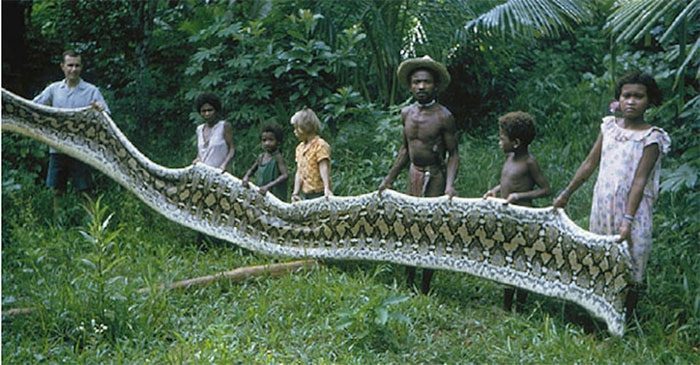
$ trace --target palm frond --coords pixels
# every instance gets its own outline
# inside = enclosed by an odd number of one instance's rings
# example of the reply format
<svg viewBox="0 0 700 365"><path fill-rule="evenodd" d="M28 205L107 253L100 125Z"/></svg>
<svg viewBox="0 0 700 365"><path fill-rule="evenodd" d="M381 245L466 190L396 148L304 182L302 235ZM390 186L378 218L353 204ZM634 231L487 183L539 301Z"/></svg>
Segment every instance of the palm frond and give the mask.
<svg viewBox="0 0 700 365"><path fill-rule="evenodd" d="M658 42L667 43L671 38L672 34L676 33L684 22L692 23L700 12L700 0L694 0L687 2L663 0L621 0L616 2L613 8L614 12L608 17L605 28L613 34L617 43L626 43L638 41L663 20L674 19L661 36ZM676 71L676 78L674 84L674 88L678 85L686 69L695 65L691 64L700 47L700 39L696 39L689 52ZM695 76L700 78L700 66Z"/></svg>
<svg viewBox="0 0 700 365"><path fill-rule="evenodd" d="M614 6L614 11L608 18L605 28L609 30L614 35L616 35L616 42L634 42L639 40L647 34L652 27L656 25L659 20L678 13L681 3L676 1L660 0L648 0L644 1L634 0L626 0L617 2Z"/></svg>
<svg viewBox="0 0 700 365"><path fill-rule="evenodd" d="M647 1L627 0L622 0L615 3L613 7L613 12L608 18L605 28L609 30L613 35L628 34L632 32L629 30L637 29L645 24L644 19L645 15L648 15L651 11L668 2L663 0L651 0ZM627 39L618 37L615 41L619 42Z"/></svg>
<svg viewBox="0 0 700 365"><path fill-rule="evenodd" d="M700 46L700 37L695 42L690 51L676 73L676 77L673 88L675 88L680 81L681 83L681 78L691 61L695 60L695 63L698 63L696 58L694 58L696 53L698 53ZM696 79L700 79L700 66L699 64L695 77Z"/></svg>
<svg viewBox="0 0 700 365"><path fill-rule="evenodd" d="M568 0L510 0L505 3L499 5L487 12L468 22L464 27L466 31L485 31L500 35L508 35L513 38L536 37L541 36L548 37L557 36L563 31L568 32L572 30L572 24L584 22L592 17L592 13L584 1Z"/></svg>
<svg viewBox="0 0 700 365"><path fill-rule="evenodd" d="M676 18L663 35L661 36L659 41L662 43L666 42L670 36L686 18L689 19L695 19L695 17L700 10L700 0L693 0L686 6Z"/></svg>

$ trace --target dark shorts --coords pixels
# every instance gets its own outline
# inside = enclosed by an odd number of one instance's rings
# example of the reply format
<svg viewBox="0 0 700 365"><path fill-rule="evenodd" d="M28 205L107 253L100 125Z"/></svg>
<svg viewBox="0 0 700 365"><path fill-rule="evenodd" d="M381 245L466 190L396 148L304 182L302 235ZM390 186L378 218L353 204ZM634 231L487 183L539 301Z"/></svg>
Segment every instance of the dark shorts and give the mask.
<svg viewBox="0 0 700 365"><path fill-rule="evenodd" d="M46 185L55 189L62 190L66 189L68 179L71 179L73 188L79 192L86 191L92 187L91 171L89 166L67 155L58 153L51 153L50 155Z"/></svg>
<svg viewBox="0 0 700 365"><path fill-rule="evenodd" d="M324 191L320 191L322 192L318 192L304 193L302 195L304 200L308 200L317 198L322 197L326 196L325 195Z"/></svg>

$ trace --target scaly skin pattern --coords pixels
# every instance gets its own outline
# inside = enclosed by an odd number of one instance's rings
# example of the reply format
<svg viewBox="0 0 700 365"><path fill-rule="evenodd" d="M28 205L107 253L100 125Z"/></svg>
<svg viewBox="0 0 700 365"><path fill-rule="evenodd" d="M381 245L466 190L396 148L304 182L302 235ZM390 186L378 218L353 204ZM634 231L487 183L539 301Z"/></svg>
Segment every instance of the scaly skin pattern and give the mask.
<svg viewBox="0 0 700 365"><path fill-rule="evenodd" d="M381 261L413 266L462 272L545 295L572 301L606 322L610 333L621 336L624 331L624 301L629 286L630 258L626 243L617 243L614 236L601 236L586 231L575 225L562 210L505 205L501 199L417 198L389 190L379 195L375 192L358 196L322 198L291 204L280 201L271 194L260 195L255 186L246 189L236 177L202 164L176 169L166 168L151 161L136 149L121 132L107 114L88 108L70 110L51 108L33 103L2 89L2 130L19 133L40 141L93 166L125 187L158 212L174 222L263 254L293 257Z"/></svg>

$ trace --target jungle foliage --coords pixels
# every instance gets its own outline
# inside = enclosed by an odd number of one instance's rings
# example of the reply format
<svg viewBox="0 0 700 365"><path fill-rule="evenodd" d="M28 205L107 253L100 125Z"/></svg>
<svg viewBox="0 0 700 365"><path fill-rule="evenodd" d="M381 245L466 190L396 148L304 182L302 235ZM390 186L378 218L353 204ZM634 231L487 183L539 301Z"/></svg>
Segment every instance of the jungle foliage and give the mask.
<svg viewBox="0 0 700 365"><path fill-rule="evenodd" d="M332 176L336 195L353 195L374 191L394 160L400 141L399 108L409 102L409 94L398 86L394 71L403 58L428 54L447 65L453 81L439 99L454 113L459 126L461 164L457 186L461 197L477 197L497 182L503 158L497 143L496 117L510 110L524 110L536 116L538 134L531 148L556 192L563 188L590 149L613 94L614 80L627 70L640 69L653 74L666 96L662 105L649 111L648 120L669 132L674 146L663 163L661 199L656 203L654 245L639 319L622 339L608 337L603 328L582 326L582 310L549 298L534 296L523 313L511 314L499 310L501 286L456 273L438 272L431 296L413 296L403 285L403 271L393 265L362 263L328 263L311 272L280 278L259 278L240 285L223 283L179 293L152 290L144 295L137 289L271 260L221 242L202 253L194 244L196 233L167 221L107 178L97 177L101 198L81 206L82 198L69 194L58 217L51 217L51 194L43 186L47 156L45 146L16 135L2 133L2 309L29 307L31 315L3 319L2 351L6 361L14 363L54 362L297 363L509 363L516 359L524 363L583 362L599 363L700 362L700 227L698 177L700 173L699 0L670 1L482 0L356 0L334 1L290 0L167 0L133 1L22 1L25 26L22 62L3 55L3 73L22 77L3 80L3 86L30 98L61 75L58 63L63 49L74 48L84 53L84 78L100 87L120 128L150 159L167 166L186 166L195 157L194 129L199 120L192 103L198 93L209 90L221 95L227 119L234 125L236 153L232 174L242 176L259 152L259 130L264 123L278 123L287 135L282 150L289 166L293 166L294 139L288 121L295 110L307 105L317 111L324 125L322 135L333 147ZM593 182L587 182L573 198L566 212L586 228Z"/></svg>

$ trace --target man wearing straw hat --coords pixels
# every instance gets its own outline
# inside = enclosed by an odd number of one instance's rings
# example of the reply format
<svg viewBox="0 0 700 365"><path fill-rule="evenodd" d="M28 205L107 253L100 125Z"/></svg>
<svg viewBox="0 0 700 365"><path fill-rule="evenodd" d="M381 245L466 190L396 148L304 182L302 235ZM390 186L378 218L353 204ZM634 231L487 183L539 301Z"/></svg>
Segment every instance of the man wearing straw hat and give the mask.
<svg viewBox="0 0 700 365"><path fill-rule="evenodd" d="M448 109L436 101L437 93L445 90L450 82L450 76L445 66L435 61L428 56L406 60L399 65L397 72L399 82L410 90L416 102L402 109L401 118L403 125L403 144L399 151L396 161L379 187L379 193L390 187L400 171L409 165L408 194L420 197L436 197L444 194L451 198L456 195L454 184L459 162L455 119ZM425 294L429 292L433 269L424 269L420 291ZM407 267L407 284L413 288L416 271L414 267Z"/></svg>

